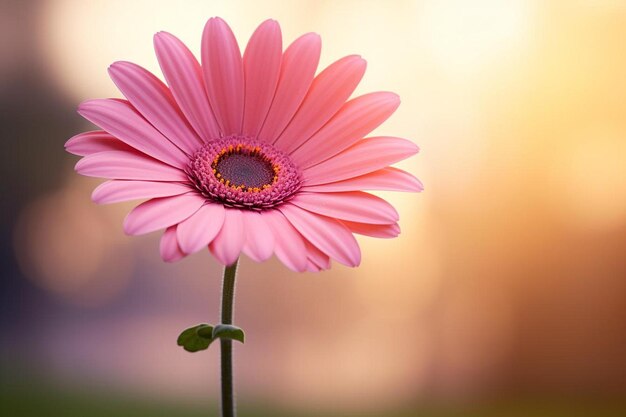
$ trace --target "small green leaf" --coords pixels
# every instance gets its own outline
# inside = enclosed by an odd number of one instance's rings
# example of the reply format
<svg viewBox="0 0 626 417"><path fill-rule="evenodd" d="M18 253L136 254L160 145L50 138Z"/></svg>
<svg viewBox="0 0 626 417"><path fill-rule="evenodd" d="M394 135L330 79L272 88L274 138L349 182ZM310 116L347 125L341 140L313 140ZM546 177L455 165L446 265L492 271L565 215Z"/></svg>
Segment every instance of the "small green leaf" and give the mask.
<svg viewBox="0 0 626 417"><path fill-rule="evenodd" d="M198 336L199 336L203 338L213 340L212 334L213 330L213 326L209 325L198 325L200 326L196 326Z"/></svg>
<svg viewBox="0 0 626 417"><path fill-rule="evenodd" d="M207 349L214 339L212 338L213 326L206 324L201 324L185 329L179 336L176 343L187 351L194 352Z"/></svg>
<svg viewBox="0 0 626 417"><path fill-rule="evenodd" d="M236 340L244 344L245 335L242 329L236 326L232 325L219 324L213 328L212 334L212 338L215 339L220 338Z"/></svg>

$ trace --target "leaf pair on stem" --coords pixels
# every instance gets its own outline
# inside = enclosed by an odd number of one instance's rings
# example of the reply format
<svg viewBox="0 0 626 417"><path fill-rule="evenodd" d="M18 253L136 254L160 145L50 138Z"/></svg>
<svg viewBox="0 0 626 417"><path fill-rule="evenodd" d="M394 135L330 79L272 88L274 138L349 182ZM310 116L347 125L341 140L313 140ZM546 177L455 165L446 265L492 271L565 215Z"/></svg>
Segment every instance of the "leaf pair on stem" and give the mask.
<svg viewBox="0 0 626 417"><path fill-rule="evenodd" d="M218 339L226 339L235 340L244 343L244 339L245 335L242 329L233 325L220 324L215 326L204 323L186 329L180 334L177 340L177 344L189 352L195 352L207 349L214 340Z"/></svg>

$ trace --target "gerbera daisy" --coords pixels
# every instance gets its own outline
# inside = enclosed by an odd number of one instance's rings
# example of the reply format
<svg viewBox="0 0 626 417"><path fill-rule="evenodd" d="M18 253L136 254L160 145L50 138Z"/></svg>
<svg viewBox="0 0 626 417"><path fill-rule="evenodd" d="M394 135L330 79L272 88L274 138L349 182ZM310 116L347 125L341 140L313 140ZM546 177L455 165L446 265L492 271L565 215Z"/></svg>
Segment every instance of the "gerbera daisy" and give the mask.
<svg viewBox="0 0 626 417"><path fill-rule="evenodd" d="M84 157L75 166L79 174L110 179L95 189L91 198L98 204L147 198L129 213L124 222L124 232L135 236L165 228L159 248L164 261L175 261L207 247L223 265L232 265L242 253L259 262L275 256L294 271L317 271L329 268L331 259L352 267L360 263L360 249L352 233L382 238L398 236L398 213L387 201L361 190L422 191L422 186L415 176L388 166L418 152L418 147L406 139L391 137L364 137L394 113L401 100L392 92L373 92L348 100L365 72L367 62L357 55L342 57L315 76L322 44L318 35L311 32L299 37L283 52L280 27L275 20L266 20L255 30L242 56L232 31L221 18L211 18L206 25L202 38L201 64L181 41L165 31L154 35L154 48L167 85L142 67L129 62L112 63L108 73L126 99L98 99L82 102L77 112L103 130L80 133L66 142L67 151Z"/></svg>

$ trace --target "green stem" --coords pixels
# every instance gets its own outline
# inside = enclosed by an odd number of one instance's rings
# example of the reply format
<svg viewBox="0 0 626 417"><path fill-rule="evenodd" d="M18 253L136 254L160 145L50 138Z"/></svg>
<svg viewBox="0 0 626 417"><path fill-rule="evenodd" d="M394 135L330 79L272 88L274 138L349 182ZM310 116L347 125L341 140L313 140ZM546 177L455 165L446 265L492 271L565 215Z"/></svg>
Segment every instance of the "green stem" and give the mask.
<svg viewBox="0 0 626 417"><path fill-rule="evenodd" d="M232 340L220 338L221 350L221 371L222 393L222 417L235 417L236 415L234 396L232 354ZM235 283L238 259L231 265L225 267L224 272L222 292L221 319L221 324L233 324L233 310Z"/></svg>

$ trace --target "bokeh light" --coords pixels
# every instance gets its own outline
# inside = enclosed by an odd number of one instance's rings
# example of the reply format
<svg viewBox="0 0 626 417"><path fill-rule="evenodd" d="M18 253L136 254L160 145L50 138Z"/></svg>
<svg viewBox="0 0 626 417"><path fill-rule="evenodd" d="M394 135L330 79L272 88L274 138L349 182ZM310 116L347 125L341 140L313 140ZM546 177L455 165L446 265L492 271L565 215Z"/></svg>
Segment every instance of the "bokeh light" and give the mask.
<svg viewBox="0 0 626 417"><path fill-rule="evenodd" d="M45 289L70 301L86 306L106 304L119 294L127 286L131 276L131 255L127 250L128 242L118 233L110 233L111 230L120 229L115 216L111 216L111 210L98 213L92 210L92 205L88 197L94 181L79 179L72 179L69 186L55 193L38 199L22 212L15 229L16 253L24 274Z"/></svg>

